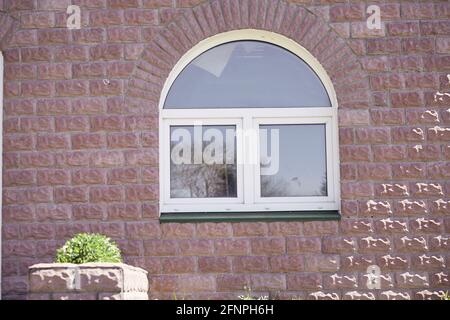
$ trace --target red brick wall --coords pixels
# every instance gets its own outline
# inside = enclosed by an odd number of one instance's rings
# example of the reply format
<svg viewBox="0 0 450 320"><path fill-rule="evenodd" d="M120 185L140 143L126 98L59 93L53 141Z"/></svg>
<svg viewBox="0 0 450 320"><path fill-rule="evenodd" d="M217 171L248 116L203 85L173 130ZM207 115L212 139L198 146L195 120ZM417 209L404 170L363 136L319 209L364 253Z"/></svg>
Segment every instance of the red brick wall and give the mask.
<svg viewBox="0 0 450 320"><path fill-rule="evenodd" d="M246 284L259 293L308 299L323 298L341 298L414 299L435 298L450 287L450 195L450 97L434 101L435 92L450 92L450 7L448 1L422 1L270 0L225 0L217 1L173 0L0 0L0 42L5 57L3 171L2 293L4 298L23 298L27 288L27 267L38 262L51 262L55 251L67 238L80 231L102 232L117 240L128 263L149 270L151 298L236 298ZM162 84L180 56L201 40L216 33L240 28L261 28L287 35L312 52L331 76L338 96L340 129L342 221L336 222L158 224L158 101ZM379 4L385 29L372 32L366 28L366 5ZM66 30L66 8L69 3L81 5L82 30ZM367 290L365 269L372 264L380 266L383 276L381 290Z"/></svg>

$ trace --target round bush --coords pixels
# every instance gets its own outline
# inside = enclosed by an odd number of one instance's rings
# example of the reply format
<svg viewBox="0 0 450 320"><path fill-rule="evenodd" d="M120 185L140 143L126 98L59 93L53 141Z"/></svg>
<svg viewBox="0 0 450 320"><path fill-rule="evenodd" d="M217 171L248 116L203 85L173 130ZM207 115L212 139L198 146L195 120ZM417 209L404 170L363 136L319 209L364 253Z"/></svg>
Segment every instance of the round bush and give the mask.
<svg viewBox="0 0 450 320"><path fill-rule="evenodd" d="M95 234L81 233L76 235L65 243L64 246L57 250L56 257L56 262L61 263L70 263L79 264L91 262L109 262L113 263L122 262L121 254L120 250L115 243L105 236L100 234Z"/></svg>

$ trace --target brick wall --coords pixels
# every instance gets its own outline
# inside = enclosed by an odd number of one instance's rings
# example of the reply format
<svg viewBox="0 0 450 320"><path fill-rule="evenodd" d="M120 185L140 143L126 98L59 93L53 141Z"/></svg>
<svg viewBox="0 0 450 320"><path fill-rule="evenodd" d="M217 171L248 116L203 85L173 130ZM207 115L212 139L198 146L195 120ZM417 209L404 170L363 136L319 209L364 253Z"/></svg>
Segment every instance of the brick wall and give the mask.
<svg viewBox="0 0 450 320"><path fill-rule="evenodd" d="M265 0L0 0L0 44L5 57L3 171L2 295L7 299L23 298L27 290L27 267L35 263L52 261L56 248L75 233L83 231L101 232L117 240L129 264L142 267L149 272L150 298L234 298L248 285L261 294L309 299L334 298L420 299L435 298L450 287L450 195L450 97L434 100L435 92L450 92L450 7L448 1L425 1ZM340 222L158 224L158 100L163 83L174 64L190 48L210 35L239 28L265 29L289 36L313 53L332 77L339 101L342 218ZM384 28L380 31L367 29L365 7L371 4L379 4ZM67 30L65 9L71 3L81 6L82 30ZM365 269L372 264L379 265L383 273L381 290L367 290Z"/></svg>

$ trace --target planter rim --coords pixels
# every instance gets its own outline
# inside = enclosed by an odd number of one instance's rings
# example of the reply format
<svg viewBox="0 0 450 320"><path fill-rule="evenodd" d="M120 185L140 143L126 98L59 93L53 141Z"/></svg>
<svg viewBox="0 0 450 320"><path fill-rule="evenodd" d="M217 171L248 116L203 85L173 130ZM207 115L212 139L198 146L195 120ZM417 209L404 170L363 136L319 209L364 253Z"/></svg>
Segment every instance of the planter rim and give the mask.
<svg viewBox="0 0 450 320"><path fill-rule="evenodd" d="M123 263L118 263L96 262L91 262L89 263L78 264L70 263L41 263L35 264L30 266L29 269L56 269L73 268L90 269L99 268L122 269L126 269L143 272L148 275L148 272L144 269Z"/></svg>

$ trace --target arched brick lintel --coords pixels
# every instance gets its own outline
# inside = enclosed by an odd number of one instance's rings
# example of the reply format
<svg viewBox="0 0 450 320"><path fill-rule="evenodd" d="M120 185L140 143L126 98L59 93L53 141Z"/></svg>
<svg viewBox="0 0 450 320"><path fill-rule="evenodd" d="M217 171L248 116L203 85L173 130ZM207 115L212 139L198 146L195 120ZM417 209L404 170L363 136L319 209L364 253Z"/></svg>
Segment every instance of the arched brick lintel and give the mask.
<svg viewBox="0 0 450 320"><path fill-rule="evenodd" d="M294 41L310 52L320 63L331 79L336 92L339 108L352 108L367 109L370 105L369 83L358 58L343 39L334 32L323 19L299 5L286 2L282 0L267 1L259 0L211 0L187 10L158 33L144 50L129 81L125 99L128 108L137 109L144 113L157 113L160 95L164 84L170 72L182 56L200 42L214 35L234 30L247 29L264 30L280 34Z"/></svg>

